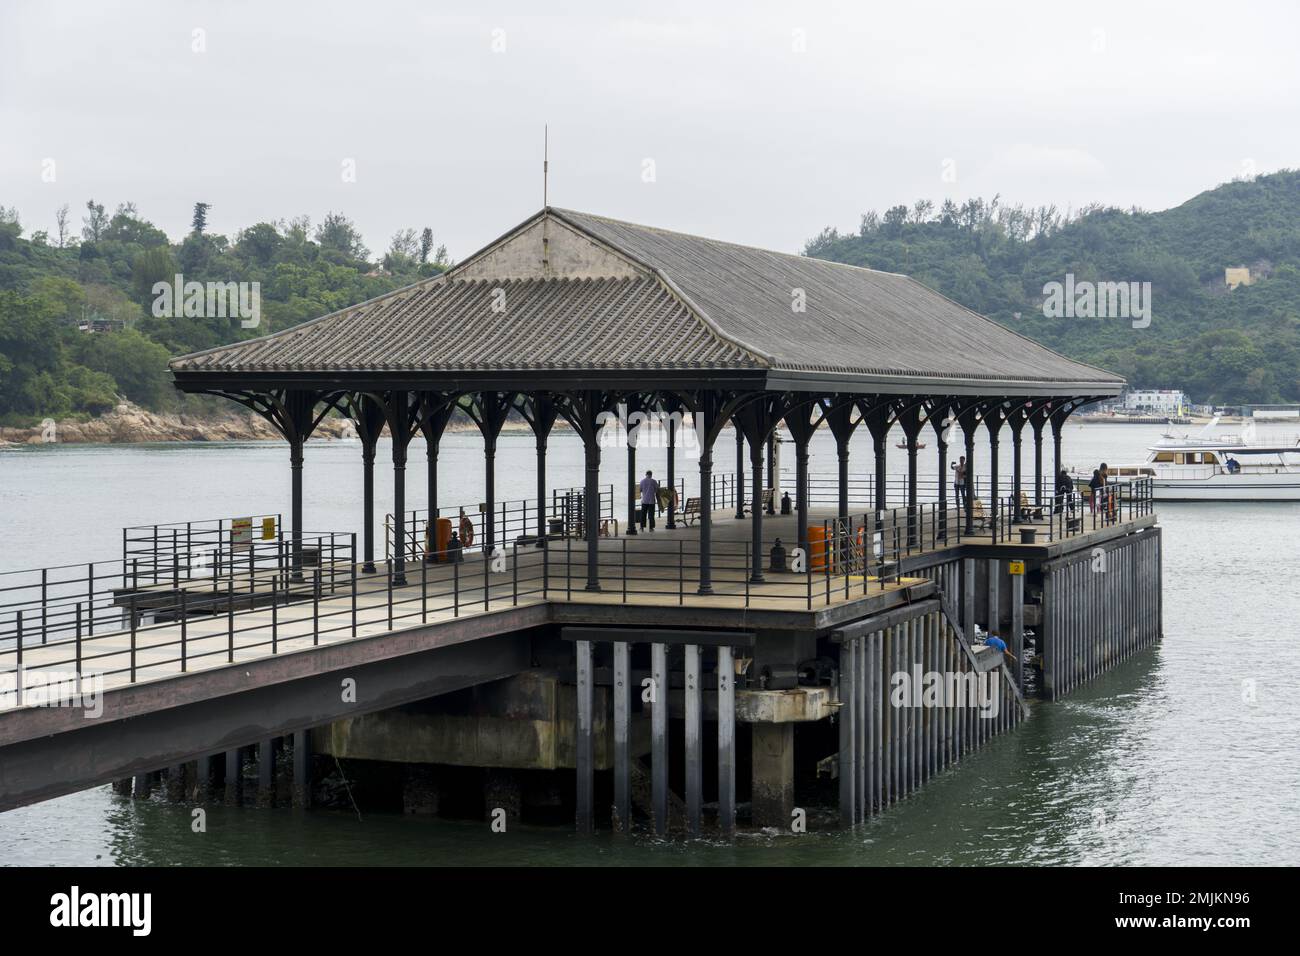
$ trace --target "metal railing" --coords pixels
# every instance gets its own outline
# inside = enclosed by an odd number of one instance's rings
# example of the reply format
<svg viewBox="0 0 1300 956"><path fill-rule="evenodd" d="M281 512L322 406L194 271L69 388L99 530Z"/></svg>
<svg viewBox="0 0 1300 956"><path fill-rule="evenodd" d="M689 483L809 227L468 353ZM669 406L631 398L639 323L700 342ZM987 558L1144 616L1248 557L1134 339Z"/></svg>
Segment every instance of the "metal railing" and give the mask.
<svg viewBox="0 0 1300 956"><path fill-rule="evenodd" d="M1154 481L1149 476L1110 482L1094 491L1086 486L1067 493L1053 494L1050 506L1036 507L1012 495L999 499L994 519L989 526L997 542L1009 541L1022 530L1042 531L1049 542L1099 530L1153 514L1155 510Z"/></svg>
<svg viewBox="0 0 1300 956"><path fill-rule="evenodd" d="M204 566L219 567L247 542L277 540L282 526L282 515L251 515L241 519L226 518L124 527L122 534L122 563L132 568L135 579L156 583L169 577L178 566L186 569ZM246 529L237 532L235 524L241 521L246 523Z"/></svg>
<svg viewBox="0 0 1300 956"><path fill-rule="evenodd" d="M493 509L493 547L507 546L518 539L535 537L537 526L537 499L527 498L496 502ZM558 521L563 534L581 538L585 520L583 510L585 489L580 486L552 490L547 510L548 534L559 533L548 522ZM428 508L405 511L405 560L420 560L430 550L428 537L429 513ZM461 511L470 520L473 531L473 543L466 551L482 551L486 544L486 503L439 507L439 517L451 519L458 536ZM733 472L712 475L713 504L714 510L737 507L737 483ZM600 488L599 520L623 523L628 512L617 507L623 496L612 483ZM384 558L396 557L395 526L392 513L384 515ZM678 494L677 515L681 514L687 503L685 478L674 481ZM743 488L739 498L745 500Z"/></svg>

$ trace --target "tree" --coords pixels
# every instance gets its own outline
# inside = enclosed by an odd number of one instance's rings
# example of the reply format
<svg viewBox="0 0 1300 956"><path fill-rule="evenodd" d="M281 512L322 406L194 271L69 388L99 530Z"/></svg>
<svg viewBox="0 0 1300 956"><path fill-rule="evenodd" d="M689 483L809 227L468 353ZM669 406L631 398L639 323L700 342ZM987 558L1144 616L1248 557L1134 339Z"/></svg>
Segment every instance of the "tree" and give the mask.
<svg viewBox="0 0 1300 956"><path fill-rule="evenodd" d="M419 260L421 264L427 264L433 247L433 236L431 228L425 227L422 231L420 239Z"/></svg>
<svg viewBox="0 0 1300 956"><path fill-rule="evenodd" d="M323 249L331 250L353 260L368 260L369 251L364 244L359 231L351 220L343 214L330 211L326 216L322 223L316 230L315 239Z"/></svg>
<svg viewBox="0 0 1300 956"><path fill-rule="evenodd" d="M9 250L17 247L17 244L22 232L22 228L16 208L6 208L0 205L0 251Z"/></svg>
<svg viewBox="0 0 1300 956"><path fill-rule="evenodd" d="M408 271L415 263L421 249L414 230L409 228L396 232L391 240L389 249L384 258L384 268L390 272Z"/></svg>
<svg viewBox="0 0 1300 956"><path fill-rule="evenodd" d="M108 223L108 219L103 205L95 203L92 199L87 202L88 215L83 220L83 239L89 242L99 242Z"/></svg>
<svg viewBox="0 0 1300 956"><path fill-rule="evenodd" d="M274 224L262 221L240 232L236 238L235 249L237 253L262 266L269 266L278 250L284 241Z"/></svg>
<svg viewBox="0 0 1300 956"><path fill-rule="evenodd" d="M908 210L906 206L900 204L889 209L884 213L882 231L885 235L895 239L902 234L902 228L906 224L908 216Z"/></svg>
<svg viewBox="0 0 1300 956"><path fill-rule="evenodd" d="M200 202L196 202L194 206L192 220L192 233L197 236L202 236L206 227L207 221L207 213L210 207L210 203Z"/></svg>
<svg viewBox="0 0 1300 956"><path fill-rule="evenodd" d="M138 302L147 309L154 298L153 287L158 282L172 283L178 269L168 246L161 245L140 253L134 259L132 265L132 289Z"/></svg>
<svg viewBox="0 0 1300 956"><path fill-rule="evenodd" d="M58 248L63 249L69 240L69 234L70 230L69 221L70 206L65 203L56 210L56 228Z"/></svg>

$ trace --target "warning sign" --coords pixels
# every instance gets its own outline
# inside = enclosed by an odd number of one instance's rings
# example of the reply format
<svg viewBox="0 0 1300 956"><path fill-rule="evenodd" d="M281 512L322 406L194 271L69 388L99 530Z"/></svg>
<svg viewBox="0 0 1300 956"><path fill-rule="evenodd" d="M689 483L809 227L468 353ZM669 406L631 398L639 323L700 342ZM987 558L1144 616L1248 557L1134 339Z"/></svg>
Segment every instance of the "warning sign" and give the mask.
<svg viewBox="0 0 1300 956"><path fill-rule="evenodd" d="M1025 572L1024 561L1008 561L1008 573L1011 575L1024 575Z"/></svg>
<svg viewBox="0 0 1300 956"><path fill-rule="evenodd" d="M262 520L262 540L274 540L276 536L276 517L264 517Z"/></svg>
<svg viewBox="0 0 1300 956"><path fill-rule="evenodd" d="M231 520L231 551L246 551L250 548L252 539L252 518L237 518Z"/></svg>

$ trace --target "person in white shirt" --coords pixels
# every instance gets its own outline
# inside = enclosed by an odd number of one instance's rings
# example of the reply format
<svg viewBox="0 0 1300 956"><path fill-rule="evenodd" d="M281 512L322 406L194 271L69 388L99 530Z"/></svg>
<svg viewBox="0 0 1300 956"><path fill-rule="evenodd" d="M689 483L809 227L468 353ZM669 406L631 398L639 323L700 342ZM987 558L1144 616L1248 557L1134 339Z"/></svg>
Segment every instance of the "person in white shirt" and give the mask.
<svg viewBox="0 0 1300 956"><path fill-rule="evenodd" d="M652 476L652 472L648 470L639 484L641 508L639 518L639 525L642 530L646 530L648 521L649 530L653 531L655 527L657 499L659 484Z"/></svg>

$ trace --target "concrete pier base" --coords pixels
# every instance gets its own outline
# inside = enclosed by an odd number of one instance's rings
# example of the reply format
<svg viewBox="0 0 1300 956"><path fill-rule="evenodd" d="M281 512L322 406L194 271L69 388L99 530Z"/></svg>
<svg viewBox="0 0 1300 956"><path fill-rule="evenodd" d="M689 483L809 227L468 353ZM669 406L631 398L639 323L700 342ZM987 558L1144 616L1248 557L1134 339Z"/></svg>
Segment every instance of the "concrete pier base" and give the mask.
<svg viewBox="0 0 1300 956"><path fill-rule="evenodd" d="M294 808L305 809L310 807L311 801L313 755L310 730L303 730L293 734L292 803Z"/></svg>
<svg viewBox="0 0 1300 956"><path fill-rule="evenodd" d="M113 781L111 785L114 793L123 796L130 796L132 792L133 779L129 777Z"/></svg>
<svg viewBox="0 0 1300 956"><path fill-rule="evenodd" d="M753 826L785 828L789 826L794 805L794 725L790 723L756 723L751 726L752 786L752 822Z"/></svg>
<svg viewBox="0 0 1300 956"><path fill-rule="evenodd" d="M257 758L258 770L258 783L256 801L258 807L267 808L275 806L274 776L275 762L273 741L268 739L259 742Z"/></svg>
<svg viewBox="0 0 1300 956"><path fill-rule="evenodd" d="M166 772L166 794L169 801L180 802L185 799L185 765L177 764L168 768Z"/></svg>
<svg viewBox="0 0 1300 956"><path fill-rule="evenodd" d="M504 809L508 823L517 823L521 819L523 806L522 791L518 777L515 773L507 769L490 768L485 771L484 782L484 801L486 818L491 821L497 808Z"/></svg>
<svg viewBox="0 0 1300 956"><path fill-rule="evenodd" d="M403 787L402 796L403 812L409 814L434 816L438 815L440 808L440 792L435 772L431 767L414 764L408 764L403 766Z"/></svg>
<svg viewBox="0 0 1300 956"><path fill-rule="evenodd" d="M240 805L242 792L242 767L240 751L236 749L225 752L224 802L229 805Z"/></svg>
<svg viewBox="0 0 1300 956"><path fill-rule="evenodd" d="M212 771L212 760L210 756L203 756L195 759L193 776L190 783L188 796L191 801L198 803L205 803L209 798L210 794Z"/></svg>
<svg viewBox="0 0 1300 956"><path fill-rule="evenodd" d="M152 786L152 774L148 773L139 774L134 777L134 783L133 796L137 799L147 799L151 796Z"/></svg>

